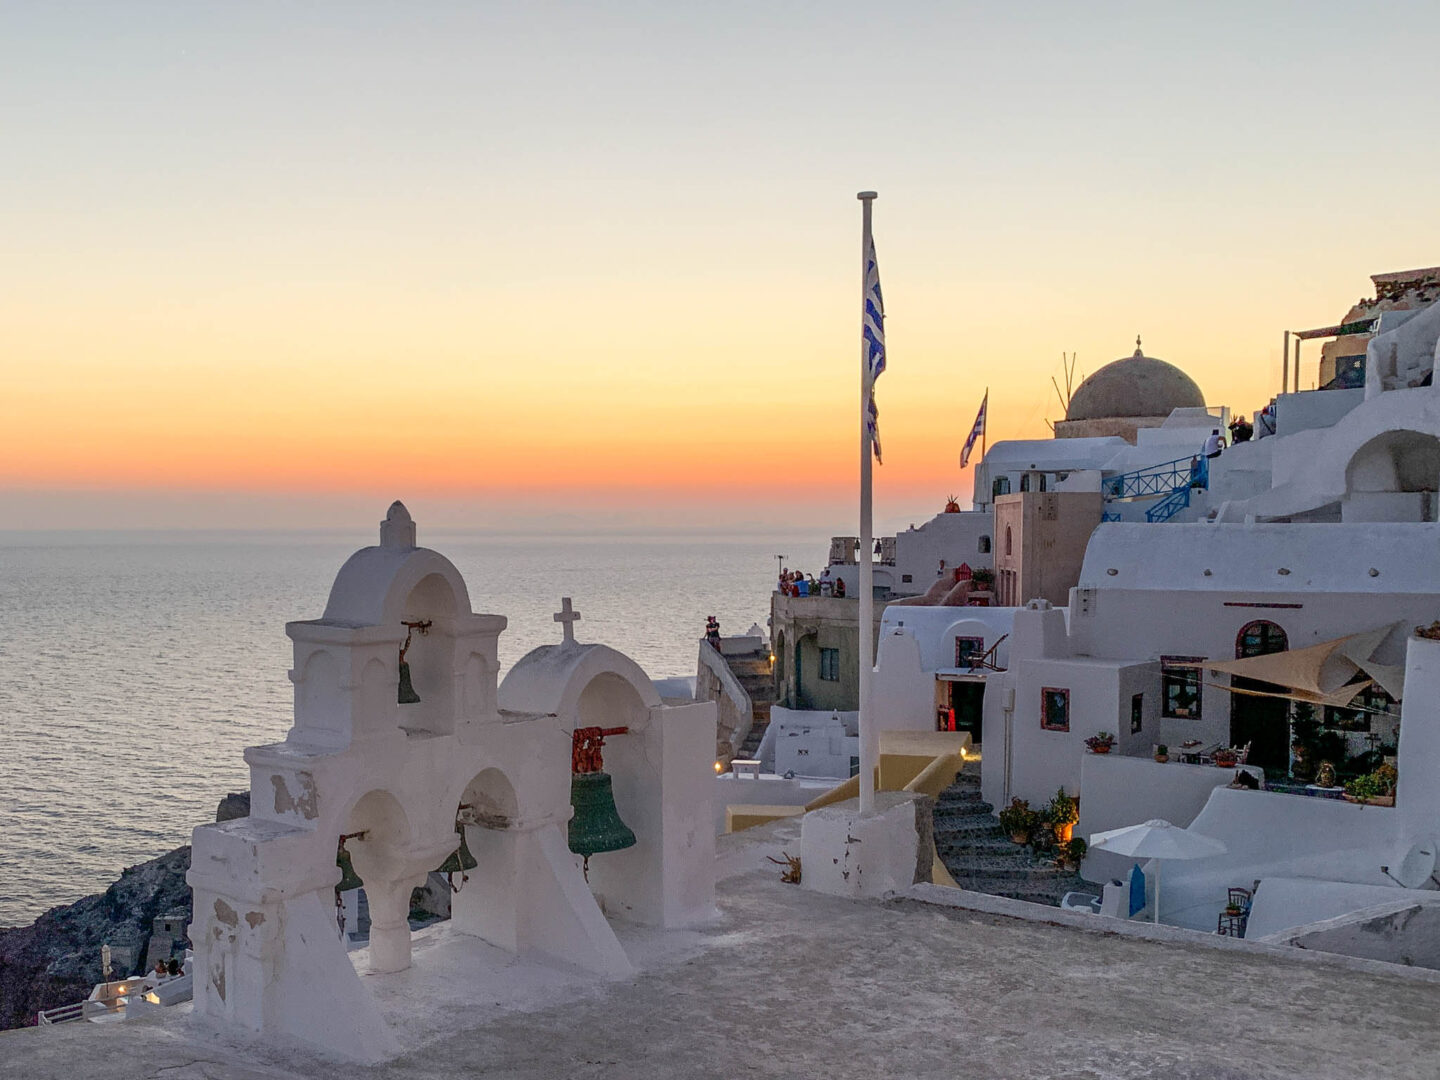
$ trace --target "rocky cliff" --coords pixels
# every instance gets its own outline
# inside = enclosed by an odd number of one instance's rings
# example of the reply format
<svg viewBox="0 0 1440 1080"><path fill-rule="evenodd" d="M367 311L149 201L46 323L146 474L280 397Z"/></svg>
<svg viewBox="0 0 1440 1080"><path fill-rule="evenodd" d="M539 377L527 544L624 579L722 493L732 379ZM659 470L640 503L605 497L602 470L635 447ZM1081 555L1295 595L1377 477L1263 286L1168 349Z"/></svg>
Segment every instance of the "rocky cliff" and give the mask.
<svg viewBox="0 0 1440 1080"><path fill-rule="evenodd" d="M141 973L155 917L181 911L189 923L192 896L184 877L190 866L191 849L187 844L153 860L125 869L121 877L102 894L87 897L71 905L53 908L27 927L0 930L0 1030L35 1024L37 1011L81 1001L101 979L101 946L108 943L112 949L112 978ZM217 821L249 815L248 793L226 795L217 811Z"/></svg>
<svg viewBox="0 0 1440 1080"><path fill-rule="evenodd" d="M28 927L0 930L0 1029L35 1024L37 1011L72 1003L85 998L101 979L101 945L110 944L113 952L134 958L130 965L113 964L115 977L136 973L144 958L154 918L173 911L184 911L188 922L191 899L185 876L190 864L190 848L187 844L153 860L124 870L120 879L103 893L48 911Z"/></svg>

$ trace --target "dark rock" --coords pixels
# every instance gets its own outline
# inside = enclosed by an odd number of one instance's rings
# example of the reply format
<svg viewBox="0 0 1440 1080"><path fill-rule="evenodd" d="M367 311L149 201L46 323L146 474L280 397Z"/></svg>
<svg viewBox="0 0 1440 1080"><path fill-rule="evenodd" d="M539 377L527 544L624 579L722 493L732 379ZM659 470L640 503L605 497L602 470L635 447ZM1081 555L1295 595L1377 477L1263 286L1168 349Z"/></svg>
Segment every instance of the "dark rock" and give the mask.
<svg viewBox="0 0 1440 1080"><path fill-rule="evenodd" d="M192 893L184 878L190 864L191 849L187 844L158 858L124 870L120 878L103 893L49 910L28 927L0 930L0 1029L35 1024L37 1011L80 1001L101 981L101 946L106 943L133 956L136 969L142 964L155 917L182 910L189 921ZM123 971L116 968L114 977L138 974L138 970Z"/></svg>
<svg viewBox="0 0 1440 1080"><path fill-rule="evenodd" d="M215 819L216 823L234 819L248 817L250 813L250 795L248 791L229 793L221 799L218 805Z"/></svg>

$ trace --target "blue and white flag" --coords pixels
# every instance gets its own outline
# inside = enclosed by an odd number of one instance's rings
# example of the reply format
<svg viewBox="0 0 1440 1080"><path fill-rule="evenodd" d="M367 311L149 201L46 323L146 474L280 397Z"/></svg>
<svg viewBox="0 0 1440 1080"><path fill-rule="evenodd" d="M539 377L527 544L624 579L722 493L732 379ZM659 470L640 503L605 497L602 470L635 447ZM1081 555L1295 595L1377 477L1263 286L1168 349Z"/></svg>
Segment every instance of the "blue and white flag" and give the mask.
<svg viewBox="0 0 1440 1080"><path fill-rule="evenodd" d="M874 398L873 383L886 368L886 353L884 335L884 309L874 244L872 238L867 257L863 322L863 336L867 347L866 360L871 387L867 421L869 428L876 462L883 464L878 429L878 411Z"/></svg>
<svg viewBox="0 0 1440 1080"><path fill-rule="evenodd" d="M967 466L976 441L984 436L986 427L988 400L988 389L987 389L968 438L964 444L960 458L960 465L962 469Z"/></svg>

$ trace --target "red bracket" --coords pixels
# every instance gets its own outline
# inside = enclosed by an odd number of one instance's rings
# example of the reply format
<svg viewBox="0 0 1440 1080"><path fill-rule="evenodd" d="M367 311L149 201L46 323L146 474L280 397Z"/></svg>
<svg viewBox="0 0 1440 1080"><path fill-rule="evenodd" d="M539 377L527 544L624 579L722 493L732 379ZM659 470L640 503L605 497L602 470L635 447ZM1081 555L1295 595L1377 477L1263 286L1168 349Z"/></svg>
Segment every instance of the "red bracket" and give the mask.
<svg viewBox="0 0 1440 1080"><path fill-rule="evenodd" d="M607 728L595 727L575 728L572 745L572 773L579 774L599 772L603 769L602 750L605 738L628 733L628 727Z"/></svg>

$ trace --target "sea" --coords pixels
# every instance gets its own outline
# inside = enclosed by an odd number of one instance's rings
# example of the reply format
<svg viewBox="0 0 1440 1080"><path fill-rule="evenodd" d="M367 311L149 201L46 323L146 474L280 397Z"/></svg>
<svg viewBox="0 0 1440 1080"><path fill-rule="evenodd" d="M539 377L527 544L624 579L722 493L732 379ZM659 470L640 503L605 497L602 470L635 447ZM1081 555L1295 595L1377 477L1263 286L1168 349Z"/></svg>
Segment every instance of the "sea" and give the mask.
<svg viewBox="0 0 1440 1080"><path fill-rule="evenodd" d="M351 533L0 533L0 864L0 927L26 924L49 908L104 889L127 867L189 842L191 827L212 820L220 797L249 787L243 747L283 740L292 717L291 646L283 624L321 616L335 572L352 551L374 540ZM450 557L467 581L474 610L508 617L499 645L502 675L529 650L561 639L553 617L563 596L573 597L579 640L607 643L634 658L652 678L693 676L706 616L714 614L727 635L765 624L780 552L791 566L819 568L826 555L825 536L531 536L428 533L421 541Z"/></svg>

